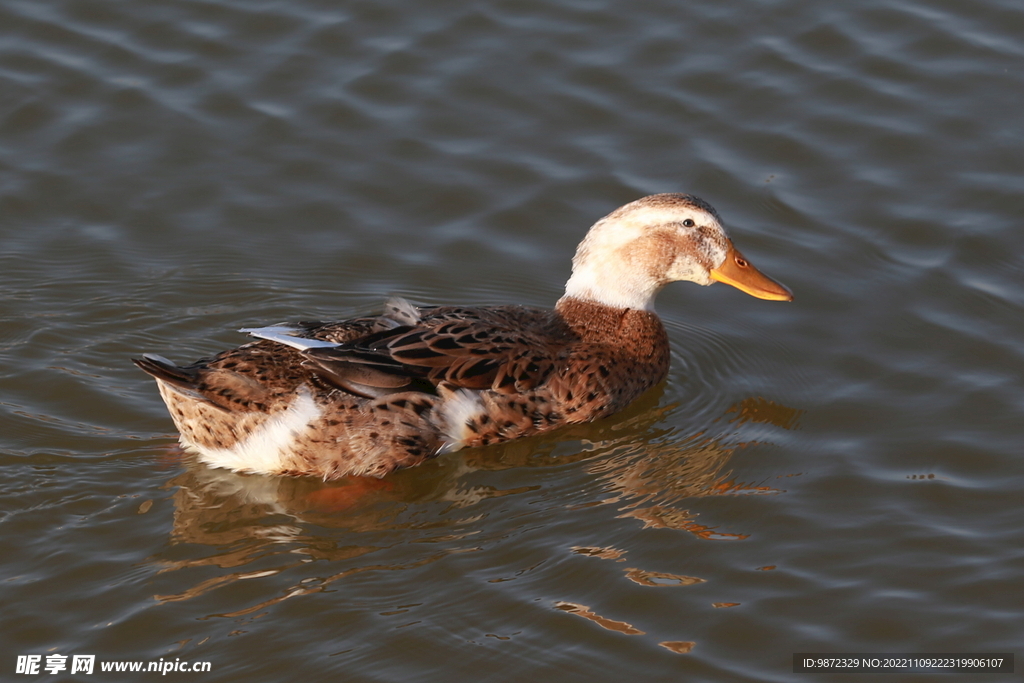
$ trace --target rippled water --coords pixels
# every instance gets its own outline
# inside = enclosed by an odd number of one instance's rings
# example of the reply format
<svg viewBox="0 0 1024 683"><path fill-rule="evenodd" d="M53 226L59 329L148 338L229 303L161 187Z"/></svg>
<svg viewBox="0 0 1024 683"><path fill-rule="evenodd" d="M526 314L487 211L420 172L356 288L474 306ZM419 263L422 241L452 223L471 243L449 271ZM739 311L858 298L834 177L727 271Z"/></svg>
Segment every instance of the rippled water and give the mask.
<svg viewBox="0 0 1024 683"><path fill-rule="evenodd" d="M793 652L1013 652L1024 636L1021 445L1024 434L1024 199L1024 9L1009 0L703 3L518 0L478 3L179 0L6 0L0 4L0 496L4 676L13 675L18 654L95 654L98 660L210 661L204 681L332 679L357 681L794 680ZM669 382L614 419L500 447L461 452L376 483L239 476L207 468L182 455L154 384L127 361L144 350L186 361L241 343L241 325L372 312L390 292L422 302L551 304L560 294L574 247L592 221L628 200L660 191L691 191L714 203L750 260L794 289L794 304L761 302L726 287L671 286L658 301L674 347Z"/></svg>

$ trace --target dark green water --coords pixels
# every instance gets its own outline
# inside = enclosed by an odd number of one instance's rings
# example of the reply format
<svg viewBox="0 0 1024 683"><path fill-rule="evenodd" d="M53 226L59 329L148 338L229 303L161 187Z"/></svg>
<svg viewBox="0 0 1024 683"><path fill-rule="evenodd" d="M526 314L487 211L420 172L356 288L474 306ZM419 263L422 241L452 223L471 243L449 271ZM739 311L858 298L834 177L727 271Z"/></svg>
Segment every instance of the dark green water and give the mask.
<svg viewBox="0 0 1024 683"><path fill-rule="evenodd" d="M777 681L833 679L791 672L793 652L1019 652L1024 630L1022 471L1024 424L1024 8L1009 0L719 3L508 0L487 3L186 0L1 0L0 10L0 669L5 680L134 680L131 674L99 672L102 661L207 661L212 671L169 676L205 681ZM145 350L185 362L244 342L239 326L371 312L392 292L422 303L553 303L561 293L575 245L592 222L627 200L664 191L689 191L714 203L743 253L796 292L792 305L758 301L727 287L670 286L658 300L673 343L673 370L665 386L613 420L502 447L460 452L372 485L232 475L183 457L154 384L127 361ZM18 655L96 655L94 675L15 674ZM871 676L871 680L1013 680L1013 675Z"/></svg>

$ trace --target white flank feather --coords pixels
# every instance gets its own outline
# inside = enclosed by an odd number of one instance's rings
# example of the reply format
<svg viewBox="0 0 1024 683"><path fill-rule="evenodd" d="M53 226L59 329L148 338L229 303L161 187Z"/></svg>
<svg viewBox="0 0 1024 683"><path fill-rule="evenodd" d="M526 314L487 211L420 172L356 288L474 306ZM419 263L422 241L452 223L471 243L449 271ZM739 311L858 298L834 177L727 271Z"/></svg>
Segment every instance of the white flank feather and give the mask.
<svg viewBox="0 0 1024 683"><path fill-rule="evenodd" d="M464 447L466 440L472 435L467 423L485 413L485 408L479 391L463 389L452 392L442 391L443 400L438 409L442 425L442 432L446 438L444 444L438 449L438 454L450 453L459 450Z"/></svg>
<svg viewBox="0 0 1024 683"><path fill-rule="evenodd" d="M272 416L246 438L230 448L211 449L207 448L198 449L204 461L213 466L239 471L266 474L275 474L288 467L287 459L297 437L307 430L310 424L322 416L322 411L313 398L309 389L303 386L298 389L296 397L287 409Z"/></svg>

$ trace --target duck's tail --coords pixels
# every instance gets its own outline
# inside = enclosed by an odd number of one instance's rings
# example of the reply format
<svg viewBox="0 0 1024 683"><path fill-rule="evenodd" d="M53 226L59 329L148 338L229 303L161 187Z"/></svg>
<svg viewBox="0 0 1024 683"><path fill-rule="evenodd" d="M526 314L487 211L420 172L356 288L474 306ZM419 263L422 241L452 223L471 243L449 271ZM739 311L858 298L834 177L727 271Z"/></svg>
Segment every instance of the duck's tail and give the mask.
<svg viewBox="0 0 1024 683"><path fill-rule="evenodd" d="M179 367L169 360L157 354L144 354L141 359L131 358L132 362L138 367L158 380L162 381L177 387L188 390L194 389L197 377L196 371L190 368Z"/></svg>

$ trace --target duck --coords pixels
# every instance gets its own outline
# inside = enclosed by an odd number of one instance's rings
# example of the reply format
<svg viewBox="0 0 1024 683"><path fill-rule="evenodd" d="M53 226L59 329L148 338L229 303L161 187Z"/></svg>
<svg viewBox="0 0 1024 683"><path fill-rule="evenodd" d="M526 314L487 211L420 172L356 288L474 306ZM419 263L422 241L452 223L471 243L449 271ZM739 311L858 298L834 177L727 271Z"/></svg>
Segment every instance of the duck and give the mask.
<svg viewBox="0 0 1024 683"><path fill-rule="evenodd" d="M348 477L381 477L447 453L550 432L563 426L599 420L618 412L667 377L670 359L669 337L653 306L657 295L668 282L724 283L763 300L793 301L791 290L757 270L733 245L712 205L691 194L667 193L647 196L622 206L596 222L578 245L563 295L550 310L514 305L480 306L416 306L398 297L388 299L381 314L331 322L316 321L241 329L256 340L182 367L157 354L144 354L132 362L153 377L179 434L182 448L210 466L248 474L319 477L326 481Z"/></svg>

